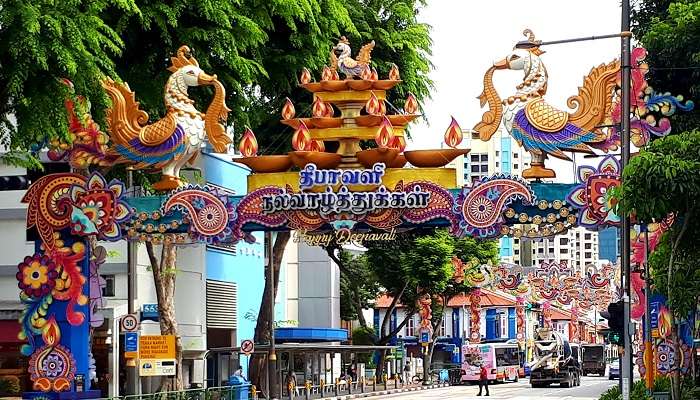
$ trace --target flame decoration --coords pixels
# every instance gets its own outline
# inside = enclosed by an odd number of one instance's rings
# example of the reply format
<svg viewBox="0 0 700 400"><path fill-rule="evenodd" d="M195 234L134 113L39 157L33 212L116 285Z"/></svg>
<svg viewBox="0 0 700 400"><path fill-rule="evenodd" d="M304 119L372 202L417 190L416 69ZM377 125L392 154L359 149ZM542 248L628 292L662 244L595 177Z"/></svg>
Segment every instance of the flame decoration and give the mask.
<svg viewBox="0 0 700 400"><path fill-rule="evenodd" d="M312 81L312 77L310 72L307 68L303 68L300 76L300 80L301 84L307 84L311 82Z"/></svg>
<svg viewBox="0 0 700 400"><path fill-rule="evenodd" d="M241 154L245 157L252 157L257 155L258 148L258 144L254 132L250 128L246 128L244 132L241 140L239 144L239 150Z"/></svg>
<svg viewBox="0 0 700 400"><path fill-rule="evenodd" d="M301 121L299 126L294 133L292 139L292 147L297 151L305 151L310 146L311 140L309 129L303 121Z"/></svg>
<svg viewBox="0 0 700 400"><path fill-rule="evenodd" d="M370 79L374 81L378 80L378 73L376 69L372 67Z"/></svg>
<svg viewBox="0 0 700 400"><path fill-rule="evenodd" d="M325 105L324 117L329 118L333 118L335 113L335 111L332 104L330 103L324 103Z"/></svg>
<svg viewBox="0 0 700 400"><path fill-rule="evenodd" d="M360 76L361 79L364 80L371 80L372 78L372 71L369 66L365 65L362 69Z"/></svg>
<svg viewBox="0 0 700 400"><path fill-rule="evenodd" d="M46 346L53 346L60 343L61 334L58 326L56 322L54 317L52 317L47 321L46 325L42 330L42 338Z"/></svg>
<svg viewBox="0 0 700 400"><path fill-rule="evenodd" d="M296 111L294 105L290 99L286 97L285 103L282 108L281 115L284 120L289 120L295 117Z"/></svg>
<svg viewBox="0 0 700 400"><path fill-rule="evenodd" d="M378 99L374 93L372 91L370 97L366 103L365 108L366 112L370 115L381 115L381 107L379 99Z"/></svg>
<svg viewBox="0 0 700 400"><path fill-rule="evenodd" d="M332 72L332 80L340 80L340 78L337 70L335 69L333 69Z"/></svg>
<svg viewBox="0 0 700 400"><path fill-rule="evenodd" d="M309 150L311 151L318 152L325 152L325 145L324 141L320 140L312 140L309 146Z"/></svg>
<svg viewBox="0 0 700 400"><path fill-rule="evenodd" d="M456 148L461 142L463 138L462 130L457 122L453 116L451 122L445 133L444 138L446 144L452 148Z"/></svg>
<svg viewBox="0 0 700 400"><path fill-rule="evenodd" d="M394 137L393 127L389 119L385 116L383 116L380 126L375 135L375 141L379 148L388 148L389 144L393 142L395 135Z"/></svg>
<svg viewBox="0 0 700 400"><path fill-rule="evenodd" d="M389 80L396 81L400 80L400 75L398 67L396 64L392 64L392 66L389 72Z"/></svg>
<svg viewBox="0 0 700 400"><path fill-rule="evenodd" d="M332 71L329 67L325 66L324 67L322 71L321 80L324 81L328 81L333 80L333 75Z"/></svg>
<svg viewBox="0 0 700 400"><path fill-rule="evenodd" d="M404 136L394 136L394 138L390 145L391 149L392 148L398 149L402 153L405 149L407 144Z"/></svg>
<svg viewBox="0 0 700 400"><path fill-rule="evenodd" d="M325 102L319 98L317 97L314 101L312 105L312 116L317 118L324 117L327 115L327 106Z"/></svg>
<svg viewBox="0 0 700 400"><path fill-rule="evenodd" d="M418 103L414 95L413 94L409 92L404 105L404 112L407 114L415 114L418 108Z"/></svg>

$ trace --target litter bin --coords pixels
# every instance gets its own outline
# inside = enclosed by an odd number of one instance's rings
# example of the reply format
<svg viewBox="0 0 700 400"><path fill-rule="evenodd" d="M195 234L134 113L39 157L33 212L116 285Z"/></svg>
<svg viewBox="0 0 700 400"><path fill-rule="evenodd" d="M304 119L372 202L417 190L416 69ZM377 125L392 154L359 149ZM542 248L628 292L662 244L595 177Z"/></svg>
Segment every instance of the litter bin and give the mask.
<svg viewBox="0 0 700 400"><path fill-rule="evenodd" d="M229 378L229 384L231 388L227 400L246 400L249 398L250 384L243 377L234 375Z"/></svg>
<svg viewBox="0 0 700 400"><path fill-rule="evenodd" d="M653 399L656 400L669 400L670 398L670 393L668 392L653 392L652 395Z"/></svg>
<svg viewBox="0 0 700 400"><path fill-rule="evenodd" d="M445 369L441 369L439 372L439 382L437 383L445 383L449 382L449 375L448 370Z"/></svg>

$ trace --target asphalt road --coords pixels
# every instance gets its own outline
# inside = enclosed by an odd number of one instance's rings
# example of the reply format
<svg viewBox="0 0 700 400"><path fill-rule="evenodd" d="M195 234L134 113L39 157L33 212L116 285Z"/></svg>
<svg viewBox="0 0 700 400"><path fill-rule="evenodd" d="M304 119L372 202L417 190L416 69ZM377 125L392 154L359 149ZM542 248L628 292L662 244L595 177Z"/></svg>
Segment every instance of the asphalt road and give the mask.
<svg viewBox="0 0 700 400"><path fill-rule="evenodd" d="M602 393L617 383L617 380L611 381L606 377L582 377L581 386L569 388L561 388L556 385L544 388L531 388L528 379L521 379L517 382L490 385L490 398L499 399L524 400L549 399L576 400L597 400ZM478 386L464 385L424 391L374 397L380 399L409 399L470 400L483 398L475 396L478 392Z"/></svg>

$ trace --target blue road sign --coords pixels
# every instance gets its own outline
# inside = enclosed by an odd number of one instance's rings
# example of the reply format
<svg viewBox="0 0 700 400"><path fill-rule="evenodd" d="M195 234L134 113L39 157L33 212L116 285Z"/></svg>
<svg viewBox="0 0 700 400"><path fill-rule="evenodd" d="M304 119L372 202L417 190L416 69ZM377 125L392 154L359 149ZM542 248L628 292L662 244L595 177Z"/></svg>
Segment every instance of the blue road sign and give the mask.
<svg viewBox="0 0 700 400"><path fill-rule="evenodd" d="M126 332L125 335L125 346L124 351L127 352L137 352L138 350L138 333L136 332Z"/></svg>
<svg viewBox="0 0 700 400"><path fill-rule="evenodd" d="M423 331L419 333L421 334L420 338L420 342L424 343L428 343L430 341L429 337L430 333L429 331Z"/></svg>

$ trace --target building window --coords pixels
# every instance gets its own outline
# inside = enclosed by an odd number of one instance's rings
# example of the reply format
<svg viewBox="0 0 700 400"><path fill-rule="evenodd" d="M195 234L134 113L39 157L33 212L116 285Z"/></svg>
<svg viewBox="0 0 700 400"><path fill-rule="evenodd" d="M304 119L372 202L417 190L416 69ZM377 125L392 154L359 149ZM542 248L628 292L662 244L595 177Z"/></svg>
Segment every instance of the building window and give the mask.
<svg viewBox="0 0 700 400"><path fill-rule="evenodd" d="M488 173L488 165L486 165L482 164L481 167L481 172L484 172Z"/></svg>
<svg viewBox="0 0 700 400"><path fill-rule="evenodd" d="M591 243L585 243L584 248L588 250L592 248Z"/></svg>
<svg viewBox="0 0 700 400"><path fill-rule="evenodd" d="M520 250L516 248L515 250L514 248L514 254L517 255L518 255L520 251L518 251Z"/></svg>
<svg viewBox="0 0 700 400"><path fill-rule="evenodd" d="M584 238L584 240L590 240L591 238L591 233L585 233Z"/></svg>
<svg viewBox="0 0 700 400"><path fill-rule="evenodd" d="M544 253L544 249L540 247L539 249L538 247L538 252L539 254L543 254Z"/></svg>
<svg viewBox="0 0 700 400"><path fill-rule="evenodd" d="M564 245L568 244L569 240L568 238L560 238L560 245Z"/></svg>
<svg viewBox="0 0 700 400"><path fill-rule="evenodd" d="M478 162L479 160L479 155L477 154L472 154L470 158L471 160L471 162Z"/></svg>
<svg viewBox="0 0 700 400"><path fill-rule="evenodd" d="M589 259L592 258L592 253L588 252L585 253L585 258Z"/></svg>
<svg viewBox="0 0 700 400"><path fill-rule="evenodd" d="M412 317L408 319L406 326L406 336L415 336L415 319Z"/></svg>
<svg viewBox="0 0 700 400"><path fill-rule="evenodd" d="M519 155L517 152L515 153L513 153L513 158L518 159Z"/></svg>
<svg viewBox="0 0 700 400"><path fill-rule="evenodd" d="M479 172L479 165L472 165L471 167L471 171L474 172Z"/></svg>
<svg viewBox="0 0 700 400"><path fill-rule="evenodd" d="M115 276L113 275L102 275L105 281L105 286L102 290L102 296L105 297L115 297Z"/></svg>
<svg viewBox="0 0 700 400"><path fill-rule="evenodd" d="M497 158L500 154L500 152L499 151L495 151L495 155Z"/></svg>
<svg viewBox="0 0 700 400"><path fill-rule="evenodd" d="M517 169L515 170L519 169L519 164L515 163L516 164L513 164L514 169Z"/></svg>
<svg viewBox="0 0 700 400"><path fill-rule="evenodd" d="M499 162L495 162L495 167L498 168L499 166Z"/></svg>
<svg viewBox="0 0 700 400"><path fill-rule="evenodd" d="M446 319L443 314L443 316L441 322L441 324L438 331L438 336L442 337L446 336Z"/></svg>
<svg viewBox="0 0 700 400"><path fill-rule="evenodd" d="M568 253L569 249L567 248L561 248L560 251L560 253Z"/></svg>
<svg viewBox="0 0 700 400"><path fill-rule="evenodd" d="M488 154L481 154L480 159L481 157L481 162L485 162L488 161Z"/></svg>

